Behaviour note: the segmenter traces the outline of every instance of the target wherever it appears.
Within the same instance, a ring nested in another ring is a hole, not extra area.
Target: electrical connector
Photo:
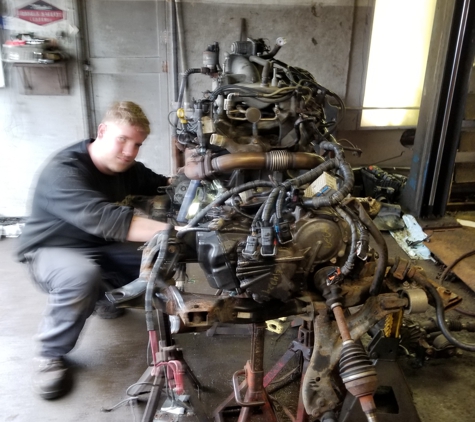
[[[243,251],[242,250],[242,255],[245,257],[251,258],[256,256],[257,254],[258,239],[257,236],[253,235],[249,235],[246,241],[246,245]]]
[[[264,256],[274,256],[276,252],[276,250],[274,242],[274,229],[271,227],[261,227],[261,255]]]
[[[290,228],[290,224],[287,222],[280,222],[275,225],[275,230],[279,243],[283,244],[291,242],[293,238]]]

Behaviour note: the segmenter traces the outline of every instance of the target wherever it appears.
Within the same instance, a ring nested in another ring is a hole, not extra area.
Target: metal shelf
[[[22,84],[23,91],[22,94],[29,95],[69,95],[69,88],[67,70],[67,61],[59,61],[52,63],[11,62],[13,67],[17,68]]]

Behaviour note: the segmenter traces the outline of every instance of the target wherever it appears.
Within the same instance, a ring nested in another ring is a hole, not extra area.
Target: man
[[[132,102],[120,102],[113,105],[98,127],[97,138],[82,141],[61,151],[46,165],[39,178],[33,199],[31,215],[20,238],[19,260],[28,263],[32,277],[42,290],[49,294],[49,303],[38,334],[40,346],[39,355],[35,360],[37,367],[33,381],[34,388],[43,399],[51,399],[64,395],[66,387],[66,368],[63,357],[73,349],[87,318],[93,313],[97,302],[104,294],[103,282],[104,274],[113,272],[123,277],[111,287],[118,287],[136,279],[140,272],[141,253],[136,247],[152,238],[157,232],[166,228],[166,223],[135,216],[133,208],[119,204],[127,195],[155,195],[159,186],[167,185],[167,178],[153,172],[135,159],[142,145],[150,132],[149,121],[139,106]],[[97,310],[102,312],[104,317],[116,317],[103,307]]]

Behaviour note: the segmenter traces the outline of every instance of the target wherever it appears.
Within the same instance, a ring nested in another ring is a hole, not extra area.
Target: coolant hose
[[[388,249],[385,241],[381,233],[365,210],[362,204],[358,201],[353,202],[358,208],[358,216],[362,223],[367,227],[370,234],[376,242],[376,248],[375,248],[379,255],[374,276],[369,293],[374,296],[379,294],[381,290],[388,262]]]
[[[446,323],[445,318],[444,306],[442,300],[434,286],[430,282],[426,280],[422,277],[418,277],[417,280],[430,294],[434,300],[435,304],[437,322],[440,330],[450,343],[459,348],[466,351],[475,352],[475,344],[464,343],[455,338],[451,333],[448,328]]]
[[[269,84],[269,74],[271,67],[271,62],[261,57],[251,55],[250,57],[249,55],[249,61],[252,62],[256,63],[262,66],[261,78],[262,78],[261,82],[261,86],[268,86]]]
[[[183,105],[183,101],[184,93],[186,88],[187,80],[189,75],[195,73],[201,73],[201,68],[190,68],[183,73],[182,81],[181,82],[179,94],[177,104],[178,102],[178,108],[181,108]]]
[[[196,73],[201,73],[201,69],[199,68],[192,68],[187,70],[183,73],[183,74],[178,97],[177,105],[177,109],[182,108],[184,95],[187,83],[188,76],[191,74]],[[173,123],[174,131],[175,131],[174,135],[176,135],[176,130],[178,122],[178,116],[176,112],[174,116]]]

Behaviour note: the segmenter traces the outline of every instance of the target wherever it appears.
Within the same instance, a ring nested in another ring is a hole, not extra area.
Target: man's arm
[[[133,216],[131,222],[127,236],[127,241],[144,242],[149,240],[158,232],[166,229],[169,225],[166,223],[153,220],[142,217],[137,216]]]

